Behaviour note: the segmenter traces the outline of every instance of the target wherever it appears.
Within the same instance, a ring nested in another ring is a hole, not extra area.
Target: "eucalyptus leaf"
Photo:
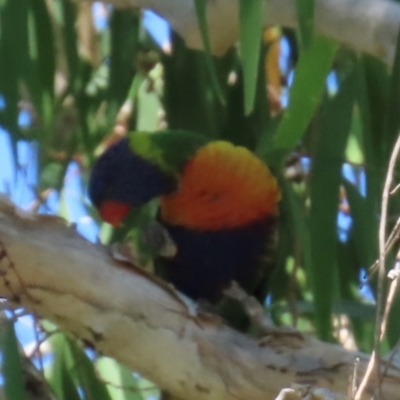
[[[26,377],[24,373],[20,355],[19,346],[15,333],[13,325],[11,322],[3,323],[3,332],[1,346],[2,347],[3,359],[2,371],[4,376],[4,391],[5,395],[8,400],[26,400],[29,399],[25,390],[26,384]]]
[[[277,148],[282,148],[288,150],[293,149],[300,140],[309,124],[314,113],[320,103],[321,97],[324,91],[326,78],[331,69],[338,45],[325,37],[316,36],[309,48],[305,49],[300,58],[295,71],[294,81],[290,89],[289,99],[289,103],[280,125],[273,144]]]
[[[198,23],[206,55],[206,64],[211,80],[214,90],[221,104],[225,104],[226,101],[218,80],[217,73],[214,65],[211,51],[211,47],[208,33],[206,11],[206,1],[202,0],[195,0],[195,5]]]
[[[248,115],[253,111],[256,91],[258,67],[259,57],[260,59],[261,38],[262,28],[263,8],[264,0],[254,0],[250,1],[246,0],[240,0],[239,4],[240,28],[240,51],[244,77],[245,114]]]
[[[329,100],[322,112],[322,126],[318,133],[317,143],[313,156],[310,184],[310,195],[311,205],[310,214],[311,264],[308,272],[315,303],[315,313],[317,330],[320,337],[326,340],[330,340],[331,330],[330,323],[334,293],[337,265],[336,257],[337,235],[337,218],[339,198],[339,187],[341,182],[342,166],[346,146],[351,125],[352,115],[355,98],[354,81],[354,75],[350,75],[346,80],[341,83],[339,92],[334,98]]]
[[[313,38],[314,32],[314,18],[315,4],[315,0],[296,0],[296,10],[299,26],[302,44],[303,44],[304,48],[308,48],[311,44]]]

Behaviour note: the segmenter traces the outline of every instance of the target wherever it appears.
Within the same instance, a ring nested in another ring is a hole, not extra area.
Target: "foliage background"
[[[282,189],[281,213],[276,268],[265,308],[278,325],[289,324],[327,340],[335,340],[368,352],[373,348],[376,283],[374,279],[360,291],[360,283],[378,255],[377,243],[381,193],[389,156],[398,133],[400,96],[398,55],[392,71],[379,61],[351,50],[313,33],[313,1],[298,2],[299,31],[275,27],[262,31],[259,10],[263,1],[240,2],[240,43],[223,57],[213,58],[207,50],[207,29],[204,17],[204,2],[196,1],[199,23],[206,46],[206,52],[188,50],[180,37],[173,33],[170,42],[160,46],[149,33],[144,22],[146,14],[135,10],[96,6],[107,15],[107,22],[100,30],[90,4],[75,5],[68,0],[1,0],[0,5],[0,125],[0,144],[2,151],[0,189],[21,206],[34,212],[55,213],[77,224],[77,229],[93,241],[99,236],[103,242],[119,240],[125,233],[102,226],[86,195],[86,186],[91,167],[100,151],[129,130],[190,129],[215,139],[221,138],[249,148],[269,164],[279,179]],[[150,383],[109,359],[99,356],[47,322],[34,320],[35,333],[32,339],[44,342],[31,354],[37,368],[42,371],[58,399],[141,399],[159,395],[157,389]],[[8,399],[25,399],[21,359],[12,322],[21,321],[23,310],[7,310],[2,325],[1,349],[5,392]],[[387,351],[394,347],[399,337],[399,301],[394,301],[382,350]],[[397,196],[391,196],[389,228],[396,222]],[[148,208],[134,216],[138,225],[152,210]],[[396,252],[388,253],[387,268],[394,268]],[[334,85],[326,85],[328,75],[334,79]],[[343,220],[349,224],[343,232]]]

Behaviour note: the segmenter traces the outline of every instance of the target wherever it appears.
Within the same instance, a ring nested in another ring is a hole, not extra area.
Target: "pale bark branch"
[[[396,41],[400,26],[400,4],[392,1],[380,0],[316,0],[315,21],[315,26],[318,33],[332,38],[356,50],[376,56],[389,65],[393,63]],[[189,47],[197,49],[202,48],[202,41],[199,33],[193,0],[103,0],[121,7],[137,7],[151,9],[163,16],[169,21],[174,29],[182,36]],[[221,55],[238,40],[238,0],[208,0],[207,5],[208,24],[213,54]],[[278,25],[294,28],[297,24],[294,0],[265,0],[265,4],[263,18],[264,26]],[[91,0],[72,0],[79,3]]]
[[[79,237],[74,230],[56,217],[21,215],[10,204],[0,201],[0,295],[9,299],[42,317],[52,320],[64,329],[93,344],[96,348],[150,379],[162,388],[181,398],[200,399],[274,399],[281,389],[295,383],[327,388],[339,394],[339,398],[345,399],[355,356],[361,357],[359,376],[363,374],[368,356],[348,352],[338,346],[323,343],[311,338],[302,339],[294,335],[287,334],[271,337],[261,342],[247,337],[223,325],[214,317],[206,318],[196,314],[195,304],[183,302],[170,288],[136,269],[123,267],[112,260],[104,247],[92,244]],[[400,370],[391,366],[383,384],[384,398],[396,398],[400,381]],[[374,389],[369,385],[367,393]]]

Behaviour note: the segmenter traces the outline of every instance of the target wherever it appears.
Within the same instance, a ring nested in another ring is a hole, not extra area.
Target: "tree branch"
[[[315,28],[318,33],[332,38],[356,50],[376,56],[389,65],[393,63],[395,50],[395,46],[400,26],[400,4],[391,1],[381,0],[316,0],[315,19]],[[202,42],[198,27],[193,0],[105,0],[103,1],[121,7],[137,7],[151,9],[163,16],[170,22],[172,26],[184,39],[189,48],[202,49]],[[228,0],[213,0],[207,2],[208,27],[213,54],[221,55],[238,40],[238,1]],[[265,4],[263,18],[264,26],[279,25],[286,27],[295,27],[297,23],[294,0],[265,0]],[[72,0],[79,4],[91,0]]]
[[[52,320],[64,329],[91,343],[99,350],[149,378],[162,388],[181,398],[199,399],[205,396],[209,399],[274,399],[281,389],[295,383],[325,387],[345,397],[355,357],[361,357],[360,376],[368,360],[367,356],[348,352],[338,346],[323,343],[311,338],[301,338],[291,334],[274,335],[260,342],[245,336],[221,324],[217,318],[197,315],[194,303],[184,301],[168,286],[138,269],[121,267],[112,260],[104,247],[87,242],[57,217],[33,216],[16,211],[12,205],[0,200],[0,296],[5,297],[42,317]],[[392,366],[384,380],[383,391],[385,398],[396,398],[400,381],[400,371]],[[372,393],[371,382],[366,392]]]

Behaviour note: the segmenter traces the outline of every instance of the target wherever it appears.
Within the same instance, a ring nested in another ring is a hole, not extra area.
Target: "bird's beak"
[[[101,218],[106,222],[107,222],[115,227],[121,226],[123,220],[131,210],[131,205],[117,201],[111,200],[107,200],[102,203],[99,208],[99,213]]]

